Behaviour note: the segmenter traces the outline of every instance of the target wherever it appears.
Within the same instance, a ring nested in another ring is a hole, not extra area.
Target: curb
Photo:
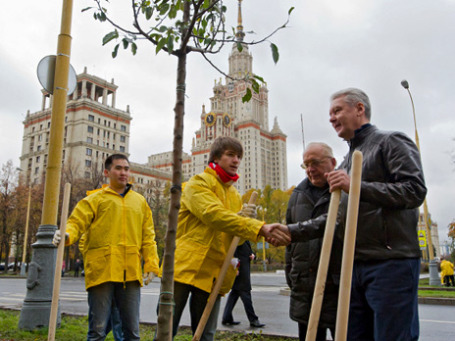
[[[419,304],[440,305],[444,305],[455,306],[455,299],[453,298],[446,298],[426,297],[418,297],[418,302]],[[290,296],[290,289],[288,288],[281,288],[279,294],[285,296]]]

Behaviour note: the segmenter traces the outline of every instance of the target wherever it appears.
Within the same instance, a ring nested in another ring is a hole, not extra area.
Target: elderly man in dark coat
[[[326,178],[326,174],[335,168],[336,162],[331,149],[326,143],[309,143],[304,154],[302,167],[306,170],[307,176],[294,190],[289,201],[286,219],[289,226],[297,223],[306,224],[310,227],[315,218],[319,217],[323,224],[329,206],[330,196],[329,188]],[[309,229],[307,241],[295,242],[288,246],[286,250],[286,280],[291,290],[290,307],[290,317],[299,324],[299,340],[304,341],[306,337],[308,323],[320,256],[323,236],[323,229]],[[326,340],[327,329],[330,329],[332,336],[334,336],[336,317],[342,249],[342,236],[337,232],[333,242],[323,302],[316,341]],[[312,231],[317,234],[312,236]]]

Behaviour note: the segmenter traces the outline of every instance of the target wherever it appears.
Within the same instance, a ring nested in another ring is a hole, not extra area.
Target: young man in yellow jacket
[[[218,137],[212,145],[209,158],[209,164],[205,171],[191,178],[187,183],[182,193],[176,241],[174,283],[174,289],[175,311],[173,321],[173,336],[177,333],[179,323],[183,310],[190,295],[190,301],[191,327],[194,334],[213,286],[217,278],[233,237],[238,236],[244,239],[255,241],[261,236],[269,237],[273,235],[284,243],[290,242],[287,236],[279,231],[280,224],[265,225],[262,221],[243,216],[250,216],[255,210],[255,205],[248,205],[242,211],[242,202],[240,194],[233,185],[238,178],[237,172],[243,153],[243,148],[239,140],[229,137]],[[219,308],[219,299],[218,299],[202,335],[201,340],[206,341],[213,340],[216,330],[216,325]],[[220,291],[221,296],[229,291],[235,278],[236,270],[231,266],[226,276]]]
[[[143,281],[141,257],[144,261],[144,277],[146,284],[154,274],[158,274],[159,266],[152,216],[151,211],[144,197],[132,190],[128,183],[129,171],[129,162],[126,156],[121,154],[113,154],[106,159],[104,174],[110,181],[109,186],[97,191],[83,199],[77,204],[68,220],[66,231],[66,245],[70,245],[76,242],[85,233],[84,255],[86,288],[88,292],[89,316],[89,326],[87,340],[104,340],[106,326],[111,314],[112,301],[114,301],[119,311],[122,324],[123,335],[126,340],[139,340],[139,317],[140,291]],[[61,239],[60,233],[58,229],[54,236],[54,244],[58,245]]]

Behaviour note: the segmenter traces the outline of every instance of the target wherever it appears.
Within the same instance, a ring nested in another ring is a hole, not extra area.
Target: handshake
[[[291,242],[291,236],[288,227],[279,223],[272,224],[264,224],[259,232],[259,235],[264,236],[267,242],[271,244],[276,247],[281,246],[289,245]],[[238,214],[241,216],[248,217],[256,219],[257,216],[256,211],[256,205],[252,204],[244,204],[241,211]]]

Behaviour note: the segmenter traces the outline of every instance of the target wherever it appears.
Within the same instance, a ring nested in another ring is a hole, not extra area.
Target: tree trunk
[[[173,155],[173,169],[170,206],[168,217],[169,221],[165,241],[165,246],[162,269],[163,269],[159,302],[159,311],[157,323],[157,340],[162,341],[172,341],[172,335],[174,301],[173,296],[174,288],[173,284],[174,280],[174,262],[175,242],[177,226],[178,214],[180,206],[181,190],[182,166],[183,131],[185,100],[186,65],[187,55],[186,46],[181,46],[178,56],[176,93],[176,104],[174,110],[175,115],[174,128]],[[185,6],[183,18],[184,26],[189,22],[190,8],[190,2],[185,2]]]

